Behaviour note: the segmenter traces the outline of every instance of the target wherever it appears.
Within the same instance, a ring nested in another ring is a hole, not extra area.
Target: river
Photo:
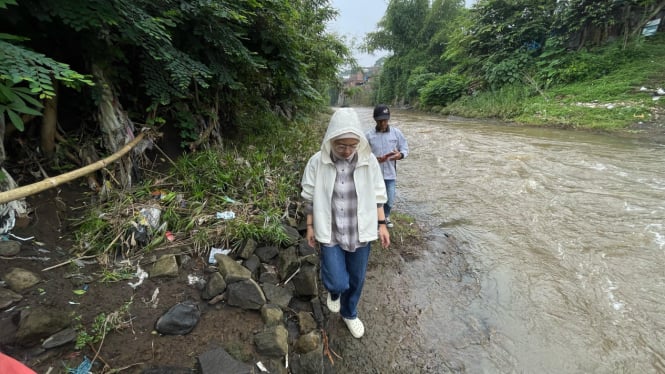
[[[420,312],[417,328],[428,346],[433,347],[434,367],[473,373],[665,373],[665,158],[665,145],[646,139],[626,138],[566,130],[513,127],[394,111],[391,123],[401,129],[409,141],[410,157],[398,163],[397,202],[394,210],[414,217],[425,229],[427,244],[424,257],[408,263],[400,277],[410,291],[407,302]],[[453,242],[465,261],[444,262],[443,252],[449,251]],[[355,108],[364,123],[371,123],[371,108]],[[463,262],[465,269],[454,269]]]

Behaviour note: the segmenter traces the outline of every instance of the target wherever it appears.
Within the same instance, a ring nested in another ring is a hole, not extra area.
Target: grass
[[[106,265],[112,266],[114,258],[121,254],[126,258],[134,258],[157,249],[178,248],[191,248],[193,255],[202,256],[213,246],[238,247],[249,238],[266,245],[281,245],[288,239],[282,225],[298,216],[300,209],[299,195],[300,191],[299,182],[306,161],[319,147],[329,116],[318,117],[290,124],[273,123],[262,130],[245,135],[242,142],[228,142],[221,148],[182,155],[165,174],[146,170],[143,183],[130,191],[116,191],[78,222],[77,233],[78,249],[80,253],[103,255],[107,258]],[[110,281],[123,272],[116,269],[108,269],[104,277]],[[225,219],[217,216],[225,212],[234,212],[234,219]],[[155,225],[151,225],[149,213],[158,213],[159,217]],[[167,238],[167,232],[175,238],[172,243]]]
[[[443,109],[441,113],[476,118],[494,118],[518,122],[524,124],[608,130],[622,129],[638,122],[654,120],[659,113],[665,112],[665,99],[654,101],[651,93],[657,88],[665,88],[665,35],[661,34],[641,41],[622,49],[617,45],[610,45],[592,52],[586,52],[585,64],[595,63],[595,66],[584,65],[590,71],[588,79],[569,84],[537,89],[532,85],[505,87],[495,92],[483,92],[475,96],[464,97]],[[640,87],[646,87],[649,91],[641,91]]]
[[[393,228],[390,229],[391,237],[391,242],[397,244],[401,244],[410,239],[419,239],[422,234],[419,226],[417,226],[414,218],[403,213],[397,212],[393,212],[391,215],[391,221],[395,224]]]
[[[75,316],[72,318],[76,321],[77,335],[75,347],[78,351],[86,346],[100,343],[100,347],[108,333],[112,331],[118,331],[123,329],[129,327],[131,319],[129,311],[132,301],[132,299],[121,306],[119,309],[108,314],[102,313],[97,315],[91,325],[90,330],[86,329],[83,325],[80,316]]]
[[[523,114],[523,103],[530,95],[530,90],[524,86],[508,86],[495,91],[481,93],[476,96],[466,96],[458,100],[443,108],[440,113],[445,115],[452,114],[464,117],[475,118],[495,118],[507,120]]]

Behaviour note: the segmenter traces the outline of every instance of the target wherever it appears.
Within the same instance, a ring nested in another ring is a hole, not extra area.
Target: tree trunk
[[[27,216],[27,206],[25,199],[22,199],[0,204],[0,234],[5,234],[9,232],[14,228],[16,217],[23,217]],[[2,166],[6,157],[4,146],[4,137],[6,125],[4,113],[0,117],[0,192],[8,191],[18,186],[12,177]]]
[[[55,154],[55,141],[57,122],[58,84],[56,80],[52,80],[56,95],[50,99],[47,99],[45,102],[41,128],[40,131],[40,135],[41,151],[47,159],[49,163],[52,162]]]
[[[6,127],[4,112],[0,117],[0,167],[3,165],[6,158],[6,154],[4,146],[4,142]]]
[[[633,30],[631,34],[634,36],[639,36],[643,28],[650,20],[658,15],[665,7],[665,0],[663,0],[654,6],[647,15],[645,11],[645,16],[637,23]],[[660,21],[663,22],[663,20]]]
[[[110,82],[107,81],[101,68],[97,66],[93,66],[92,71],[97,83],[101,88],[102,93],[98,113],[98,119],[102,134],[103,143],[107,151],[114,153],[120,149],[127,143],[134,139],[134,128],[133,124],[126,113],[122,108],[117,96],[113,90]],[[132,154],[127,155],[114,164],[113,170],[105,170],[114,174],[111,179],[118,182],[121,188],[129,188],[132,184]]]
[[[4,235],[12,230],[15,226],[16,218],[22,218],[27,216],[27,204],[24,198],[15,200],[4,203],[0,203],[0,234]],[[0,167],[0,192],[8,191],[16,188],[17,184],[9,173],[2,167]]]

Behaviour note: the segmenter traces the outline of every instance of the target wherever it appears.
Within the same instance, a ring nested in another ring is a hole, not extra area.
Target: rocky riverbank
[[[41,195],[37,210],[38,221],[16,231],[18,237],[4,243],[8,250],[1,255],[0,270],[3,286],[0,290],[0,349],[39,373],[66,373],[70,370],[88,370],[95,373],[121,372],[138,373],[217,373],[220,367],[230,367],[234,373],[268,371],[272,373],[354,372],[361,367],[407,367],[408,357],[390,354],[392,344],[410,334],[403,331],[415,317],[395,303],[401,290],[394,287],[400,264],[415,256],[417,244],[413,229],[400,244],[396,240],[390,252],[375,248],[371,257],[365,300],[361,300],[361,316],[366,322],[369,331],[362,340],[353,339],[337,315],[331,315],[322,303],[326,299],[318,279],[318,256],[315,249],[305,245],[298,227],[283,226],[289,237],[288,244],[282,247],[264,246],[252,241],[227,254],[218,253],[205,258],[192,256],[192,249],[174,246],[148,253],[130,261],[132,271],[123,275],[109,272],[110,266],[93,257],[72,260],[67,251],[74,234],[60,223],[50,190]],[[384,297],[394,300],[389,310],[378,310],[388,306],[375,299]],[[417,354],[415,343],[403,353]],[[401,315],[398,326],[393,320]]]

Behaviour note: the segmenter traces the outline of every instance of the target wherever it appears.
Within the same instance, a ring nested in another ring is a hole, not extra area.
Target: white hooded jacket
[[[354,180],[358,201],[357,213],[359,236],[359,242],[369,242],[378,239],[378,227],[377,204],[384,204],[387,200],[387,195],[381,169],[363,133],[359,118],[354,110],[350,108],[341,108],[334,113],[331,119],[321,146],[321,150],[312,156],[307,163],[301,182],[302,188],[301,197],[307,201],[313,202],[313,227],[316,240],[321,243],[330,243],[332,236],[332,197],[336,174],[336,168],[330,155],[332,150],[332,139],[340,135],[351,132],[358,136],[359,142],[357,149],[358,159],[354,174]]]

